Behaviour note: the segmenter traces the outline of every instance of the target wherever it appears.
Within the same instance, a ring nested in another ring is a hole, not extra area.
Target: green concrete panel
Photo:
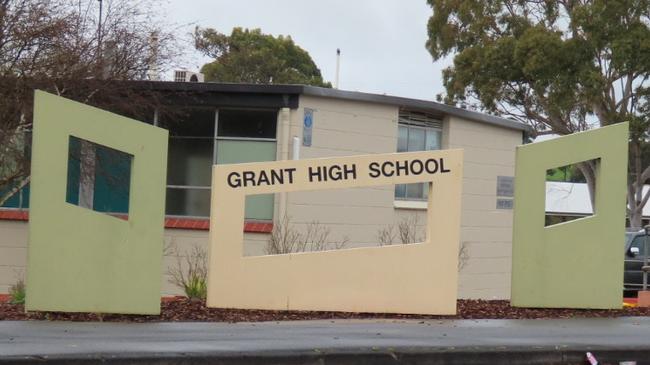
[[[229,140],[219,140],[217,144],[217,164],[223,164],[242,163],[272,161],[276,161],[276,142]],[[274,194],[261,194],[248,196],[247,195],[245,203],[245,219],[256,220],[272,220],[274,208]]]
[[[46,311],[157,314],[160,310],[160,302],[167,146],[168,131],[40,91],[35,92],[29,234],[26,310]],[[67,203],[66,198],[66,182],[68,165],[69,135],[106,146],[132,155],[128,221]]]
[[[582,308],[621,308],[622,302],[624,252],[623,247],[625,226],[628,136],[628,122],[561,137],[547,141],[517,147],[513,233],[512,284],[511,301],[513,306],[527,307]],[[564,223],[545,227],[545,182],[547,169],[600,158],[596,179],[596,194],[594,215]]]

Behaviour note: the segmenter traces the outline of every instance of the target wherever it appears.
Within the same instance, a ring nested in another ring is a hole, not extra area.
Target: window
[[[66,195],[66,202],[100,212],[126,214],[129,210],[129,199],[131,171],[133,156],[117,150],[72,136],[69,136],[69,150]]]
[[[165,117],[160,124],[170,130],[167,187],[166,214],[171,216],[208,217],[210,213],[210,190],[212,164],[218,164],[272,161],[276,159],[276,137],[277,111],[270,110],[193,108],[179,111],[176,115]],[[246,205],[246,218],[256,220],[271,220],[273,216],[273,195],[247,196]]]
[[[22,168],[21,163],[28,164],[31,159],[31,130],[26,130],[17,134],[13,138],[9,138],[9,143],[5,146],[0,147],[0,153],[5,154],[0,160],[0,180],[11,176],[15,176]],[[3,203],[0,208],[25,209],[29,208],[30,183],[28,183],[20,189],[23,179],[18,176],[13,182],[0,188],[0,199],[4,197],[16,188],[20,188],[14,193],[12,193],[8,200]]]
[[[397,152],[406,152],[430,150],[436,150],[441,149],[441,137],[442,133],[441,122],[424,114],[416,113],[400,113],[398,131],[398,139]],[[427,184],[423,183],[417,183],[415,184],[400,184],[395,186],[395,198],[402,200],[426,200],[428,196]]]

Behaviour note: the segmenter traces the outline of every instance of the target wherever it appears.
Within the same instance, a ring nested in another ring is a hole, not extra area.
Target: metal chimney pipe
[[[339,88],[339,83],[340,65],[340,53],[341,53],[339,48],[337,48],[336,68],[335,81],[334,88],[337,89]]]

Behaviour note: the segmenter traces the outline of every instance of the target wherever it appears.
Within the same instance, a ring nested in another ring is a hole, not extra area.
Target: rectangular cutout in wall
[[[545,226],[549,226],[593,215],[596,210],[591,201],[595,201],[595,196],[592,199],[589,186],[586,178],[583,174],[579,165],[588,166],[593,172],[594,190],[595,195],[596,172],[599,162],[599,158],[586,161],[582,161],[574,164],[552,168],[546,171],[545,222]]]
[[[66,195],[66,202],[100,212],[109,213],[128,214],[129,207],[131,172],[133,156],[127,153],[113,149],[109,147],[72,136],[70,136],[69,141]]]

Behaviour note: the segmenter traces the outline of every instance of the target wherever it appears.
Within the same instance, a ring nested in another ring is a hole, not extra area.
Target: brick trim
[[[209,230],[209,219],[199,219],[179,218],[167,217],[165,220],[165,228],[176,229],[205,230]],[[273,228],[273,223],[261,221],[246,221],[244,224],[244,232],[255,233],[270,233]],[[29,212],[24,210],[0,209],[0,220],[29,221]],[[116,217],[123,219],[128,219],[128,216],[117,214]]]
[[[22,210],[0,210],[0,220],[9,220],[28,221],[28,215],[29,217],[28,211]]]

